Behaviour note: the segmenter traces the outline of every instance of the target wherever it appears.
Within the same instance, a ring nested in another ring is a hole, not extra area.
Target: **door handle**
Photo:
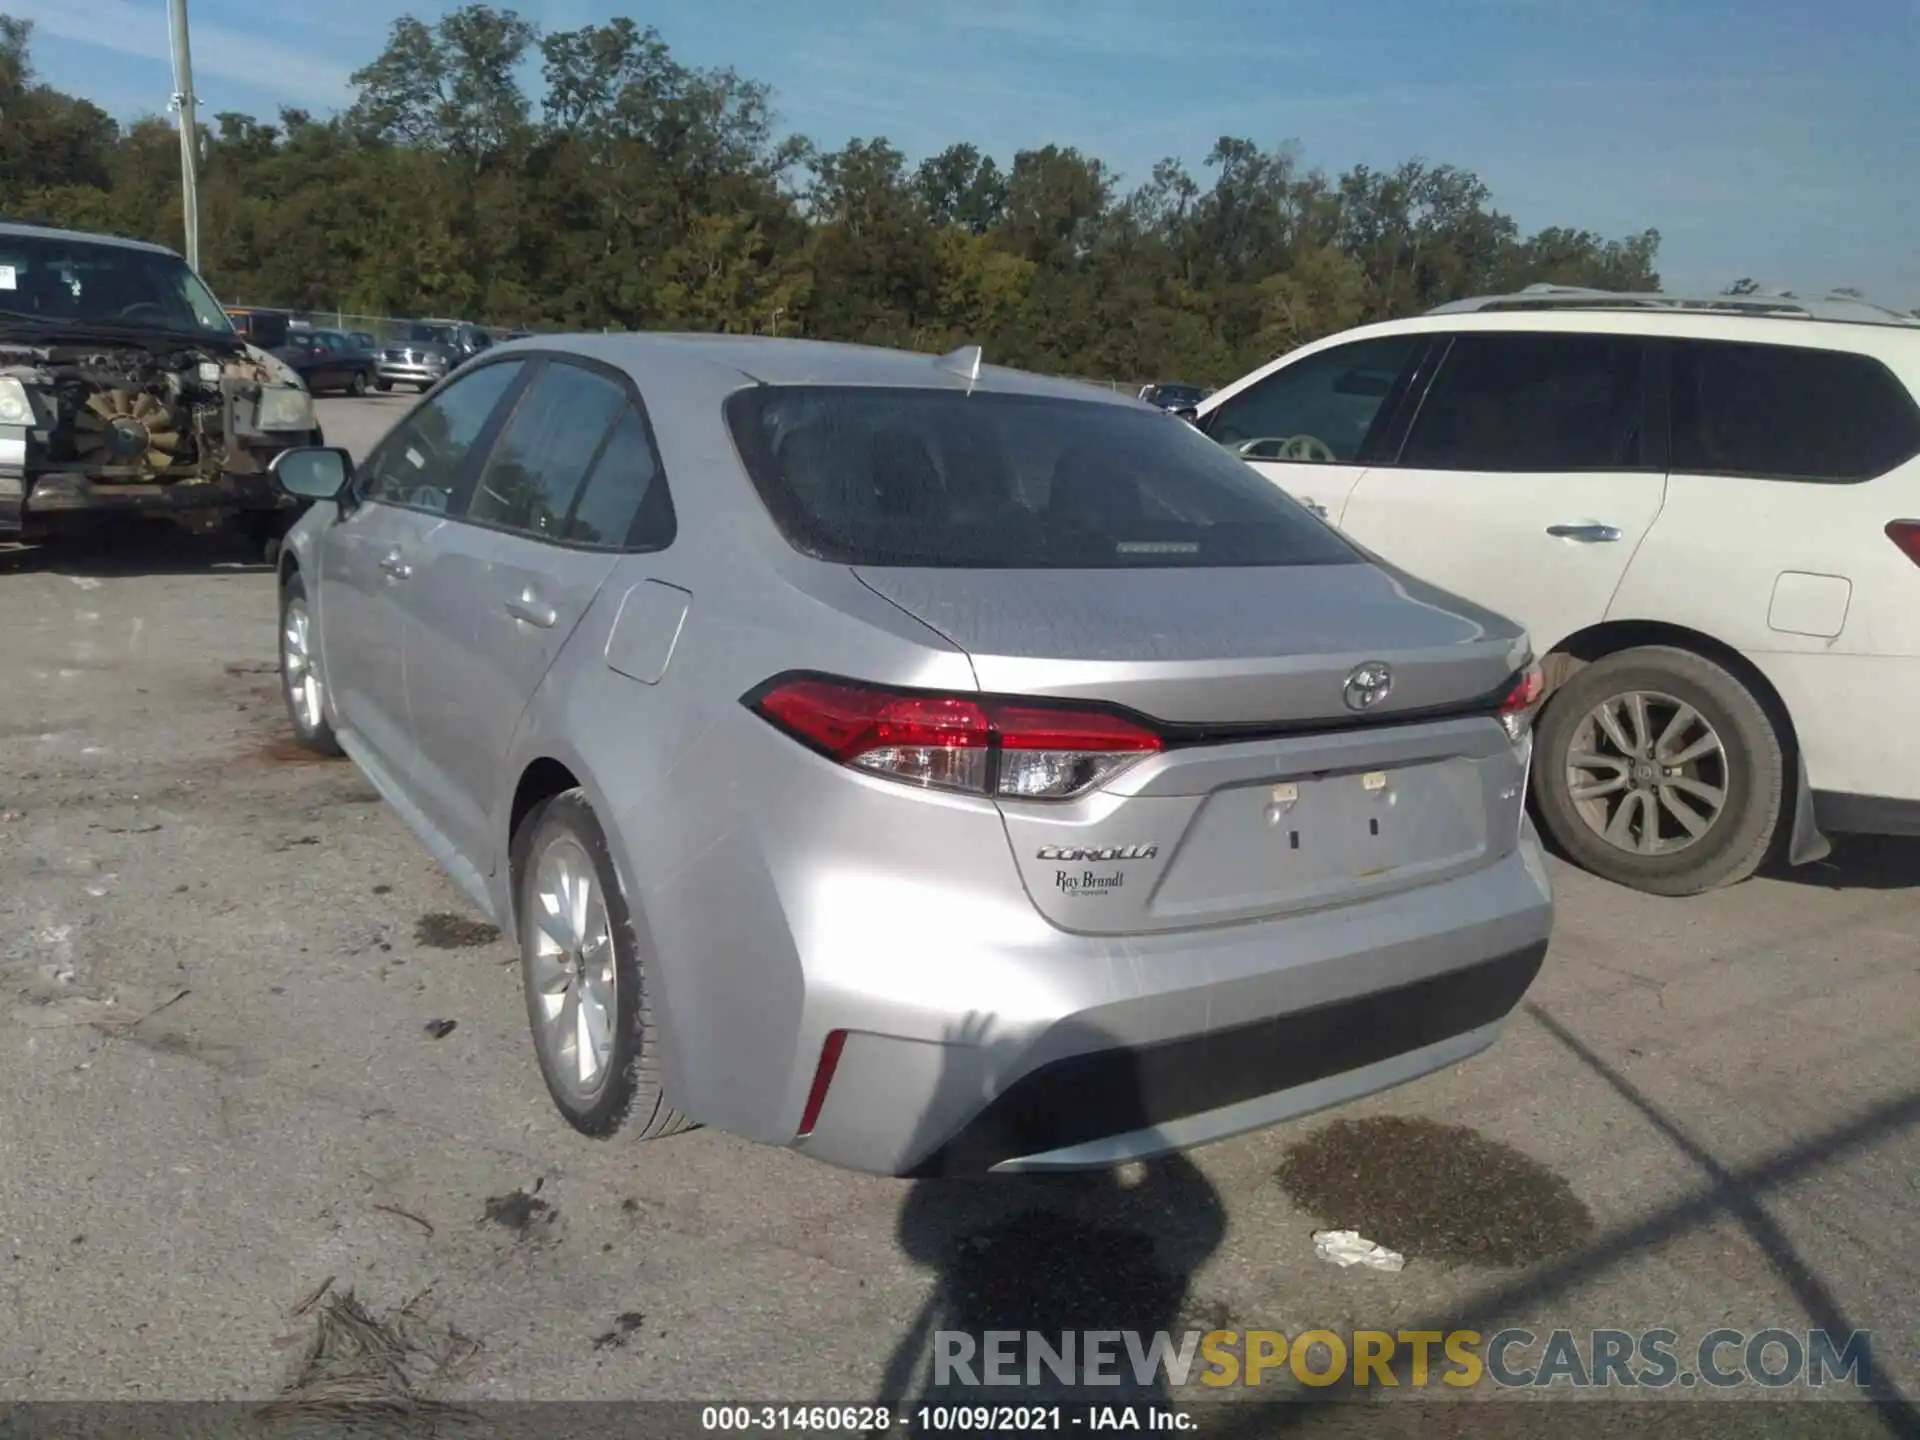
[[[411,565],[406,563],[401,552],[396,550],[387,554],[379,563],[382,571],[393,578],[403,579],[409,577],[413,571]]]
[[[1589,523],[1585,524],[1557,524],[1547,527],[1546,533],[1550,536],[1567,539],[1582,543],[1614,542],[1622,538],[1619,528],[1603,524]]]
[[[506,611],[516,619],[543,629],[551,628],[557,623],[558,615],[555,607],[539,602],[529,590],[519,598],[508,600],[505,605]]]

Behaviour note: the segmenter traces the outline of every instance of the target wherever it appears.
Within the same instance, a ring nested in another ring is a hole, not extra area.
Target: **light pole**
[[[180,117],[180,131],[183,219],[186,261],[197,273],[200,264],[197,177],[197,127],[195,101],[193,93],[188,29],[187,0],[170,0],[171,46],[175,88],[171,100]]]

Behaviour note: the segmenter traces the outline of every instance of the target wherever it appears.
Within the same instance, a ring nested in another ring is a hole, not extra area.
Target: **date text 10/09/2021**
[[[1004,1434],[1011,1432],[1136,1431],[1185,1432],[1197,1428],[1193,1416],[1162,1406],[1085,1404],[1064,1406],[976,1405],[926,1405],[899,1411],[877,1405],[749,1406],[710,1405],[702,1409],[703,1430],[743,1434],[840,1433],[866,1435],[898,1428],[921,1434],[942,1433]]]

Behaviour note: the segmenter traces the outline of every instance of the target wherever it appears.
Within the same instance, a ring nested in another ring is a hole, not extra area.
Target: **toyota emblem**
[[[1390,694],[1393,683],[1391,668],[1383,662],[1374,661],[1363,664],[1352,671],[1345,681],[1343,695],[1346,706],[1352,711],[1365,711],[1371,709]]]

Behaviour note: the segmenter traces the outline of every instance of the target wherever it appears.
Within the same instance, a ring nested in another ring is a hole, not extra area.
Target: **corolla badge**
[[[1343,696],[1346,706],[1352,711],[1363,711],[1371,709],[1391,693],[1393,682],[1392,670],[1383,662],[1371,661],[1354,668],[1344,683]]]

